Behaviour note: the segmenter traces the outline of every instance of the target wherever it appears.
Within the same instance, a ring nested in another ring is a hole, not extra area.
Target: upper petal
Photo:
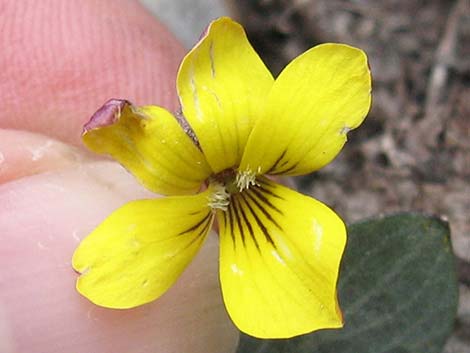
[[[339,217],[325,205],[313,199],[267,180],[261,180],[259,184],[232,196],[227,212],[218,212],[218,218],[221,224],[220,249],[220,272],[224,301],[232,319],[239,329],[252,336],[263,338],[286,338],[325,328],[342,327],[342,317],[337,303],[336,285],[340,261],[345,246],[346,238],[345,226]]]
[[[296,58],[285,68],[277,79],[269,95],[264,114],[258,120],[248,141],[240,168],[242,170],[250,170],[262,173],[296,175],[305,174],[319,169],[331,161],[339,152],[347,139],[346,133],[361,124],[370,108],[371,98],[371,79],[365,52],[343,44],[324,44],[315,47]]]
[[[77,282],[77,290],[97,305],[113,308],[130,308],[152,301],[164,293],[177,279],[198,251],[212,225],[213,215],[207,204],[208,190],[207,192],[191,196],[178,196],[159,199],[134,201],[125,205],[114,212],[87,237],[81,242],[74,254],[72,263],[75,270],[82,273]]]
[[[164,109],[156,106],[134,107],[128,101],[114,99],[109,101],[99,110],[95,113],[89,122],[84,128],[83,141],[87,147],[95,152],[109,154],[137,177],[142,184],[154,192],[169,195],[176,195],[193,193],[199,190],[203,181],[210,175],[211,171],[202,153],[191,139],[183,130],[173,115]]]
[[[182,63],[178,73],[177,86],[183,113],[196,134],[209,164],[214,172],[219,172],[225,169],[236,165],[240,162],[247,139],[252,129],[253,124],[260,114],[265,98],[273,83],[272,76],[250,44],[242,27],[237,23],[225,17],[212,22],[202,38],[194,48],[187,54]]]

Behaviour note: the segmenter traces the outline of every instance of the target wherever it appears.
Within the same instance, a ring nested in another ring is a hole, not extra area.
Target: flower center
[[[250,170],[242,172],[237,172],[233,169],[227,169],[213,176],[208,180],[209,186],[214,190],[209,199],[209,206],[213,209],[218,209],[226,211],[230,203],[231,195],[242,192],[250,187],[250,186],[257,185],[256,178],[256,174]]]
[[[235,179],[235,182],[240,192],[244,190],[244,189],[248,189],[251,186],[257,185],[256,178],[256,173],[248,169],[248,170],[242,172],[238,172]]]
[[[230,203],[230,195],[227,191],[224,185],[216,183],[211,184],[211,186],[213,188],[213,192],[210,196],[208,206],[214,210],[219,209],[223,211],[227,211],[227,209]]]

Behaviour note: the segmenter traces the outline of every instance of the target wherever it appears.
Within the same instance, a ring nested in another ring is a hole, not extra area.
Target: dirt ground
[[[440,216],[450,222],[453,245],[457,256],[461,298],[456,329],[446,348],[445,353],[470,352],[470,60],[470,0],[443,1],[395,0],[376,1],[372,0],[272,0],[250,1],[229,1],[236,18],[243,23],[253,44],[273,72],[277,73],[294,57],[315,44],[325,42],[341,42],[360,47],[368,53],[373,77],[373,107],[363,126],[349,134],[349,142],[339,157],[327,167],[314,175],[296,179],[302,189],[331,205],[349,222],[380,214],[403,210],[421,211]]]

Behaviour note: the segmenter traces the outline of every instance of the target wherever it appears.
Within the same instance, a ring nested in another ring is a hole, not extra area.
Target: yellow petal
[[[159,199],[134,201],[123,206],[112,214],[87,237],[83,240],[74,253],[72,264],[75,270],[82,273],[77,282],[77,290],[94,303],[101,306],[113,308],[129,308],[144,304],[161,296],[177,279],[198,251],[212,225],[214,216],[208,206],[208,191],[194,196],[177,196]]]
[[[220,250],[220,276],[225,304],[232,319],[241,331],[258,338],[286,338],[325,328],[336,328],[342,326],[342,317],[337,302],[336,285],[340,260],[345,246],[346,238],[345,226],[339,217],[330,209],[320,202],[267,180],[260,180],[259,184],[232,196],[228,211],[218,213],[218,218],[221,223]]]
[[[249,170],[260,173],[296,175],[304,174],[320,169],[334,158],[347,140],[347,132],[359,126],[369,110],[371,99],[371,79],[365,52],[343,44],[323,44],[313,48],[298,57],[287,66],[276,80],[269,95],[264,114],[257,122],[247,143],[246,150],[241,163],[240,170]]]
[[[175,117],[164,109],[156,106],[150,106],[138,108],[123,100],[110,100],[96,113],[84,128],[83,141],[87,147],[96,152],[110,155],[136,176],[143,185],[154,192],[169,195],[182,195],[197,192],[200,188],[203,181],[212,173],[202,153],[179,125]]]
[[[236,165],[240,162],[247,139],[255,120],[259,115],[266,96],[273,83],[272,76],[250,44],[242,27],[237,23],[226,17],[212,22],[201,40],[187,55],[184,59],[178,73],[177,85],[183,112],[198,138],[207,160],[214,172],[219,172],[225,169]]]

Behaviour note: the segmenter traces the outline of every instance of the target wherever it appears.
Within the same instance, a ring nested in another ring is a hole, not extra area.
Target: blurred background
[[[446,353],[470,352],[470,0],[385,0],[381,1],[367,0],[261,0],[257,1],[189,0],[142,0],[143,4],[158,18],[169,26],[188,49],[193,45],[210,20],[223,15],[231,16],[243,24],[253,45],[273,73],[277,75],[288,62],[306,49],[323,42],[341,42],[360,47],[368,53],[373,77],[373,108],[362,127],[349,134],[349,144],[333,163],[315,174],[293,180],[299,188],[336,209],[348,223],[376,215],[401,211],[419,211],[440,216],[450,222],[460,284],[460,304],[455,330],[445,349]]]

